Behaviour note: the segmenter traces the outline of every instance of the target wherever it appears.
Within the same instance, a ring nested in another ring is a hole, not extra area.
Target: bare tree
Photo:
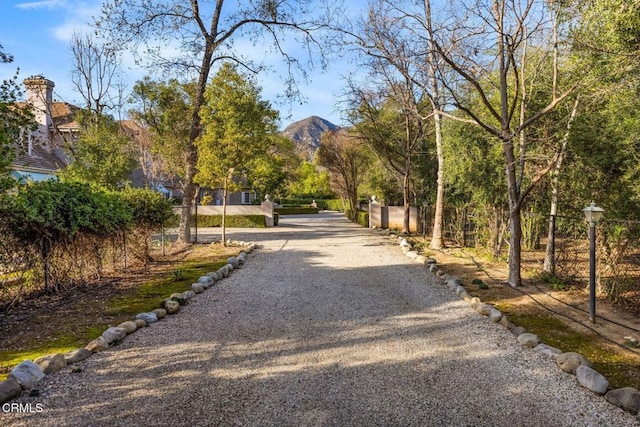
[[[72,72],[72,82],[83,99],[85,104],[84,108],[99,117],[106,112],[119,114],[124,106],[124,94],[125,86],[122,79],[121,61],[119,51],[112,44],[98,40],[88,34],[74,33],[70,44],[71,51],[74,61]]]
[[[433,111],[432,95],[428,89],[428,81],[423,63],[427,58],[419,53],[410,29],[406,26],[407,14],[398,12],[398,6],[391,1],[379,0],[370,5],[368,14],[349,35],[356,40],[368,77],[364,82],[349,81],[349,91],[354,113],[353,123],[385,165],[401,182],[405,210],[403,231],[408,232],[410,205],[412,197],[412,172],[415,167],[415,158],[423,153]]]
[[[346,34],[358,44],[359,50],[372,77],[362,84],[371,88],[372,81],[386,88],[394,87],[394,91],[388,90],[389,97],[398,95],[396,102],[408,117],[406,130],[430,127],[432,119],[436,150],[437,169],[437,190],[431,247],[437,249],[443,248],[443,226],[445,182],[442,120],[442,113],[444,102],[438,69],[443,65],[439,64],[438,52],[433,48],[434,30],[432,22],[430,0],[424,0],[421,7],[416,2],[384,0],[375,0],[370,2],[367,18],[356,25],[356,30],[344,30]],[[408,202],[410,178],[406,172],[410,172],[413,157],[424,147],[418,139],[414,139],[415,144],[404,147],[414,153],[406,157],[407,162],[402,173],[403,189],[405,196],[405,221],[408,221]],[[363,92],[352,91],[352,95],[360,93],[360,98]],[[420,131],[420,135],[424,137],[426,131]],[[403,88],[403,93],[398,93],[398,88]]]
[[[349,201],[350,209],[350,219],[356,222],[358,205],[358,189],[370,164],[370,155],[361,136],[349,133],[345,128],[340,130],[325,132],[322,137],[320,145],[316,153],[318,163],[328,170],[332,185],[336,192]]]
[[[179,240],[190,242],[190,212],[196,188],[194,182],[198,153],[194,143],[201,133],[200,110],[203,104],[205,90],[211,70],[215,63],[221,60],[235,61],[247,69],[258,72],[262,69],[247,57],[246,52],[233,46],[241,36],[255,45],[269,40],[273,50],[281,55],[289,68],[289,75],[284,77],[287,87],[286,94],[293,96],[296,92],[296,69],[304,76],[304,69],[296,58],[286,52],[284,40],[296,40],[304,45],[310,54],[314,48],[321,54],[316,57],[322,65],[324,60],[322,44],[315,36],[326,24],[333,14],[341,14],[338,5],[331,7],[308,0],[251,0],[240,2],[217,0],[213,2],[204,2],[193,0],[189,2],[154,0],[107,0],[103,6],[102,18],[97,22],[98,29],[105,31],[119,46],[130,46],[134,52],[142,55],[150,67],[168,71],[175,74],[195,76],[196,84],[196,93],[193,100],[186,171],[184,176],[185,186],[180,223]]]
[[[537,166],[534,174],[525,182],[521,172],[528,161],[526,144],[519,144],[523,131],[554,109],[576,90],[578,83],[561,91],[559,84],[559,63],[555,60],[551,67],[553,82],[546,101],[537,100],[540,107],[530,111],[526,107],[518,117],[516,112],[523,101],[521,87],[523,80],[532,81],[550,74],[541,72],[542,62],[536,67],[525,67],[520,54],[529,42],[545,48],[549,52],[553,52],[554,25],[549,19],[546,2],[538,0],[473,0],[458,2],[440,16],[445,16],[438,39],[434,41],[434,47],[457,79],[453,80],[442,79],[456,109],[465,117],[450,115],[455,119],[474,123],[501,143],[508,189],[510,230],[509,271],[509,283],[513,286],[520,286],[522,281],[520,272],[522,228],[521,223],[521,208],[527,196],[533,188],[553,167],[559,156],[560,146],[545,164]]]

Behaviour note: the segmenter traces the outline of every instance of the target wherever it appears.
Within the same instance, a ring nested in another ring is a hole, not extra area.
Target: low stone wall
[[[226,205],[226,215],[264,215],[267,228],[268,227],[274,227],[274,205],[270,200],[265,200],[259,205]],[[215,205],[197,205],[197,211],[198,215],[222,215],[223,211],[223,206]],[[177,214],[181,213],[181,207],[175,207],[174,210]],[[196,208],[192,207],[192,214],[196,214]]]
[[[372,228],[376,227],[386,229],[402,230],[404,226],[404,220],[405,208],[402,206],[384,206],[372,201],[369,205],[369,227]],[[412,206],[410,209],[409,232],[414,233],[418,231],[418,208]]]

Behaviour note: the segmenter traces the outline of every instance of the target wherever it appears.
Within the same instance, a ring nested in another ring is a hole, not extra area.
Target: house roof
[[[54,172],[65,167],[65,163],[54,154],[49,152],[38,144],[34,144],[30,154],[21,150],[16,150],[16,155],[12,163],[12,169],[17,170],[41,172],[39,171]]]
[[[64,102],[56,101],[52,103],[51,114],[54,126],[62,130],[73,130],[79,128],[79,124],[75,119],[78,113],[82,109],[74,105]],[[26,102],[17,102],[16,105],[22,108],[28,105]]]
[[[79,124],[75,120],[79,111],[82,110],[78,107],[73,105],[65,102],[52,102],[52,117],[54,125],[62,129],[70,129],[79,128]]]

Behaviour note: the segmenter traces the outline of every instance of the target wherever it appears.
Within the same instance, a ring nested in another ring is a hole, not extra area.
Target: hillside
[[[324,132],[338,129],[339,127],[326,120],[316,116],[312,116],[293,123],[286,127],[282,133],[289,138],[294,141],[297,153],[304,154],[308,160],[313,159],[313,155],[319,146],[321,136]]]

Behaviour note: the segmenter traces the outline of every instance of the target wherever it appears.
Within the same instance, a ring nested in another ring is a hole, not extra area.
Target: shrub
[[[369,227],[369,213],[366,211],[360,211],[360,209],[357,213],[356,222],[360,225],[364,227]]]
[[[225,226],[231,228],[266,228],[266,221],[264,215],[226,215],[225,222]],[[198,215],[197,222],[198,227],[221,227],[222,223],[222,215]],[[191,220],[191,224],[196,224],[195,219],[196,221],[195,215],[192,215]]]
[[[30,248],[38,255],[45,291],[58,291],[61,284],[67,283],[71,268],[69,260],[80,257],[73,254],[74,243],[89,243],[93,256],[97,261],[96,268],[100,273],[101,265],[100,252],[104,242],[127,228],[133,220],[133,210],[124,200],[114,193],[93,189],[86,184],[50,180],[39,182],[32,182],[17,187],[15,193],[0,195],[0,221],[17,245],[26,248]],[[85,254],[84,260],[92,257]],[[76,261],[77,266],[83,264]]]
[[[310,207],[282,207],[280,208],[275,208],[274,211],[281,215],[286,215],[307,214],[318,214],[318,208]]]
[[[161,193],[152,190],[139,188],[128,188],[118,193],[123,200],[133,209],[133,219],[136,227],[153,228],[158,228],[163,225],[175,222],[176,215],[172,208],[171,201],[165,199]]]
[[[326,205],[326,209],[330,210],[335,211],[345,212],[346,209],[344,201],[341,199],[332,199],[328,200],[325,200]]]

